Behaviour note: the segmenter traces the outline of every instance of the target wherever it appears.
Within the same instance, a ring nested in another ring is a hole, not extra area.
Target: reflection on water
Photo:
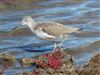
[[[99,1],[92,0],[86,1],[72,1],[61,0],[57,1],[46,1],[33,3],[29,4],[34,6],[33,9],[29,10],[30,9],[25,10],[15,11],[3,13],[2,14],[0,13],[1,18],[0,22],[1,20],[0,28],[1,26],[0,33],[0,47],[1,53],[8,53],[17,56],[17,58],[30,57],[31,57],[34,55],[40,54],[45,52],[47,51],[51,51],[53,47],[52,43],[47,41],[43,41],[39,40],[35,37],[34,36],[28,28],[20,28],[13,31],[10,30],[17,26],[20,26],[20,24],[22,17],[28,15],[34,17],[34,18],[37,22],[46,21],[53,21],[61,23],[67,26],[71,26],[76,27],[83,28],[85,29],[81,32],[74,34],[74,36],[65,41],[62,47],[64,49],[70,54],[73,54],[71,55],[75,56],[75,61],[80,64],[82,64],[86,62],[96,53],[100,52],[100,47],[97,45],[100,45],[100,21],[99,23],[100,17],[100,6]],[[16,69],[11,69],[7,72],[9,75],[13,75],[19,72],[22,72],[19,67],[19,69],[14,68]],[[23,71],[28,70],[32,71],[31,70],[31,68],[27,68],[29,69],[23,69]],[[70,50],[66,49],[68,48],[72,49]],[[11,74],[12,73],[14,74]]]

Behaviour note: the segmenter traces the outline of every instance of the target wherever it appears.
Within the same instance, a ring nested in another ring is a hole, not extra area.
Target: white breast
[[[37,28],[39,29],[35,30],[35,33],[37,37],[44,39],[52,39],[57,38],[55,36],[47,34],[47,33],[42,31],[42,28]]]

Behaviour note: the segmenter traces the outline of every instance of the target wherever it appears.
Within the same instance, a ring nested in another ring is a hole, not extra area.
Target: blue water
[[[90,60],[91,57],[95,54],[99,52],[100,54],[100,47],[98,46],[100,43],[100,7],[99,0],[95,0],[77,1],[70,1],[62,0],[56,1],[50,0],[52,1],[46,1],[31,3],[32,4],[38,8],[33,7],[33,9],[27,9],[12,11],[4,12],[0,12],[0,17],[1,15],[0,22],[0,47],[1,53],[6,53],[14,55],[18,58],[31,57],[39,54],[44,53],[48,51],[52,51],[53,47],[53,43],[47,41],[43,41],[36,38],[34,35],[28,28],[20,27],[21,26],[21,21],[23,16],[32,16],[37,22],[50,21],[58,22],[63,24],[67,26],[77,27],[82,28],[84,28],[84,30],[76,34],[72,37],[65,41],[63,45],[62,44],[62,48],[67,50],[67,48],[73,49],[79,49],[77,50],[76,51],[76,53],[70,55],[73,55],[75,59],[74,59],[77,64],[83,64]],[[19,73],[23,71],[31,71],[32,68],[20,69],[20,67],[19,65],[19,69],[13,68],[12,68],[7,71],[5,75],[13,75],[17,73]],[[19,27],[19,28],[14,31],[11,31],[15,26]],[[96,45],[96,47],[95,48],[91,45],[93,44]],[[83,51],[82,47],[86,48],[87,49]],[[94,44],[94,42],[99,42],[99,44]],[[90,50],[91,47],[94,50]],[[77,48],[82,48],[80,49]],[[87,47],[88,45],[88,49]],[[73,50],[72,51],[73,53]]]

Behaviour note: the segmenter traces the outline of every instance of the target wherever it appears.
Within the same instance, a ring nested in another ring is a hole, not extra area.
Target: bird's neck
[[[31,22],[29,25],[29,27],[31,30],[33,32],[36,25],[36,22]]]

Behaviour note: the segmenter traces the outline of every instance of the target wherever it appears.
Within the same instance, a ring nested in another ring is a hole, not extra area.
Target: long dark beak
[[[11,29],[11,31],[15,30],[19,27],[15,27]]]
[[[21,26],[17,26],[11,29],[11,31],[13,31],[17,29],[24,28],[28,27],[27,26],[19,25]]]

